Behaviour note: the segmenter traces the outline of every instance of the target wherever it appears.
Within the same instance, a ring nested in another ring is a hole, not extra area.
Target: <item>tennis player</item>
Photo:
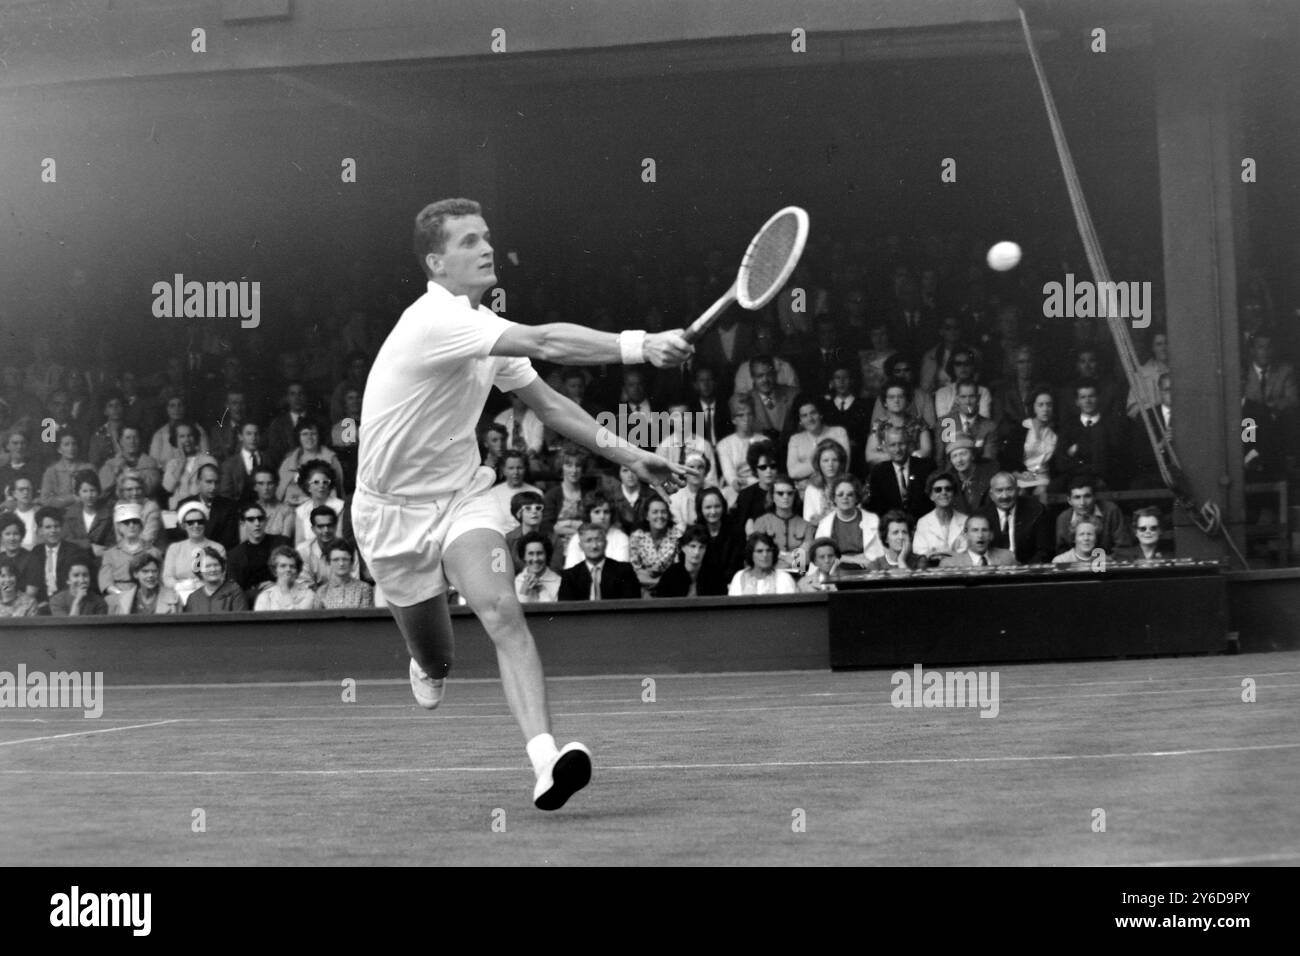
[[[506,700],[521,729],[536,777],[533,802],[541,810],[556,810],[591,778],[589,749],[576,741],[559,749],[551,733],[542,664],[513,588],[513,567],[503,533],[504,514],[488,491],[494,482],[494,471],[481,465],[475,430],[492,386],[517,394],[554,431],[629,469],[667,494],[680,487],[688,470],[624,442],[539,378],[529,359],[565,364],[651,363],[660,367],[682,364],[693,351],[679,331],[604,333],[561,322],[532,327],[509,322],[479,303],[497,281],[491,237],[477,202],[452,198],[428,205],[416,217],[413,246],[428,281],[427,291],[406,310],[378,352],[364,392],[357,478],[352,514],[356,540],[395,617],[410,654],[410,682],[417,701],[428,710],[439,706],[453,655],[453,637],[446,592],[449,581],[466,600],[495,644]]]

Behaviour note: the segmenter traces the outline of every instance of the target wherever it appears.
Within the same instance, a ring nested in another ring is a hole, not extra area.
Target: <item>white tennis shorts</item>
[[[504,535],[505,516],[496,500],[485,492],[496,482],[493,469],[480,466],[467,487],[450,494],[425,498],[382,494],[359,485],[352,501],[352,525],[358,548],[390,605],[411,606],[446,592],[448,585],[441,565],[444,552],[460,535],[473,530],[494,530]]]

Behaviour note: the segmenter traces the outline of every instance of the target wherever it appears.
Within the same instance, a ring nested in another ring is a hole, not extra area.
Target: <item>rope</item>
[[[1172,445],[1172,437],[1165,428],[1163,415],[1157,413],[1151,396],[1142,385],[1139,360],[1123,316],[1107,314],[1106,318],[1124,374],[1137,399],[1138,409],[1163,482],[1197,528],[1210,537],[1221,533],[1242,565],[1248,567],[1245,559],[1223,524],[1220,508],[1210,500],[1199,506]],[[1023,8],[1018,7],[1020,21],[1042,95],[1058,157],[1065,180],[1076,224],[1094,280],[1101,287],[1110,288],[1111,278],[1044,69]]]

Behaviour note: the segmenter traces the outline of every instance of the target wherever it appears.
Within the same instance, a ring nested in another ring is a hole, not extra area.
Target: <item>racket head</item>
[[[788,206],[775,213],[763,226],[751,241],[742,260],[735,286],[737,303],[748,311],[762,308],[783,288],[799,261],[807,239],[809,230],[809,217],[805,210],[796,206]]]

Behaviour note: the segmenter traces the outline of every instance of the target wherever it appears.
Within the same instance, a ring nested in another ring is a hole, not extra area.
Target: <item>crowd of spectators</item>
[[[559,439],[514,395],[496,396],[479,428],[483,463],[493,468],[521,601],[785,593],[826,588],[838,566],[877,570],[1093,561],[1098,553],[1138,559],[1169,555],[1168,518],[1149,506],[1126,514],[1105,492],[1161,487],[1142,414],[1171,423],[1174,383],[1160,321],[1140,336],[1141,375],[1131,383],[1120,373],[1103,319],[1045,320],[1029,291],[963,262],[950,243],[927,244],[908,260],[896,243],[870,250],[855,242],[811,249],[787,289],[761,314],[727,313],[681,370],[638,367],[539,368],[552,385],[631,442],[695,470],[686,486],[665,499],[635,477]],[[294,302],[304,332],[282,350],[194,329],[144,361],[90,360],[38,330],[26,344],[25,362],[5,363],[0,388],[0,616],[223,612],[383,606],[348,530],[365,377],[389,324],[352,312],[320,328]],[[712,253],[676,281],[646,279],[644,259],[610,278],[579,274],[563,296],[546,282],[534,282],[516,319],[533,322],[571,319],[602,328],[684,326],[730,283],[725,257]],[[1248,309],[1242,413],[1257,422],[1257,439],[1244,447],[1251,476],[1285,477],[1299,419],[1296,373],[1279,355],[1285,334]]]

